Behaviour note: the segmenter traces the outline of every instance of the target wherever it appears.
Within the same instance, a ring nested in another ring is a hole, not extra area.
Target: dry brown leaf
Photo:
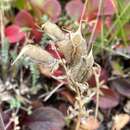
[[[120,115],[116,115],[114,118],[114,123],[112,127],[112,130],[121,130],[130,120],[130,116],[127,114],[118,114]]]
[[[100,124],[99,124],[98,120],[93,117],[95,116],[92,116],[88,117],[88,118],[84,124],[81,124],[80,129],[81,130],[97,130],[98,129]]]

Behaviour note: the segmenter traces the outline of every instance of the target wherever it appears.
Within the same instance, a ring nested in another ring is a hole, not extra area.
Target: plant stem
[[[3,119],[1,113],[0,114],[0,130],[6,130],[4,124]]]
[[[92,41],[93,43],[93,39],[96,31],[97,26],[100,16],[102,10],[102,6],[103,0],[100,0],[99,3],[98,11],[95,25],[94,25],[91,36],[90,35],[90,39],[88,45],[88,52],[87,53],[89,54],[93,46]]]
[[[4,16],[4,12],[1,8],[0,13],[0,30],[1,40],[1,44],[4,44],[4,37],[5,39],[4,30],[4,18],[3,20]]]
[[[99,98],[100,94],[99,96],[100,92],[100,82],[99,79],[101,70],[100,72],[100,67],[101,66],[97,65],[98,68],[95,69],[94,72],[96,83],[96,91],[97,89],[96,94],[96,104],[95,115],[95,119],[97,119],[99,106]],[[97,69],[99,70],[96,70]],[[98,71],[98,72],[97,73],[97,71]]]

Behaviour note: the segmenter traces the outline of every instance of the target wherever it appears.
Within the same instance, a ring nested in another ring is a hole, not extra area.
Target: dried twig
[[[100,84],[101,86],[100,81],[100,77],[101,69],[99,65],[97,64],[96,63],[97,67],[95,68],[93,68],[94,76],[95,74],[96,85],[97,89],[96,87],[96,106],[95,115],[95,119],[97,119],[98,112],[99,104],[99,100],[100,88]]]
[[[50,92],[49,93],[44,99],[45,102],[56,92],[59,88],[63,86],[64,83],[63,82],[61,83],[57,86]]]

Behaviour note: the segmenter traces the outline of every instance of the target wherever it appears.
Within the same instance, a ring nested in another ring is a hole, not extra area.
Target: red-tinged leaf
[[[65,9],[67,13],[69,16],[74,18],[78,20],[80,17],[82,13],[83,8],[83,4],[81,0],[72,0],[70,1],[66,4]]]
[[[97,23],[96,30],[95,31],[96,35],[99,35],[101,31],[103,26],[103,22],[102,19],[99,19]],[[94,26],[93,25],[93,27],[94,27]]]
[[[63,128],[65,124],[64,119],[64,117],[61,112],[53,108],[49,107],[43,107],[39,108],[33,111],[32,115],[31,115],[27,117],[26,116],[25,125],[31,130],[62,130],[62,128]]]
[[[42,34],[40,31],[39,32],[37,27],[33,27],[35,28],[32,28],[32,35],[33,39],[37,42],[39,42],[41,40]],[[33,36],[34,36],[35,37],[33,37]]]
[[[105,20],[105,24],[108,29],[112,26],[112,20],[111,16],[107,16]]]
[[[58,0],[46,0],[44,3],[43,7],[43,11],[50,17],[52,21],[56,22],[61,13],[61,6]]]
[[[114,5],[114,1],[112,0],[105,0],[104,5],[104,10],[103,15],[113,15],[115,13],[116,9],[116,5]]]
[[[35,21],[29,12],[25,10],[23,10],[19,12],[16,16],[15,20],[15,24],[16,24],[23,27],[29,27],[33,30],[31,31],[32,33],[32,37],[36,42],[40,40],[42,35],[42,33],[38,31],[38,29],[35,23]]]
[[[119,98],[118,94],[111,89],[109,88],[101,88],[100,91],[104,94],[100,96],[99,100],[99,104],[100,108],[105,109],[110,109],[117,106],[119,103]],[[96,103],[96,97],[93,98],[95,103]]]
[[[1,113],[2,114],[2,118],[3,118],[4,124],[7,125],[9,122],[11,118],[12,111],[9,110],[4,111]],[[12,127],[13,127],[13,123],[10,124],[10,126],[6,130],[12,130]],[[1,128],[1,127],[0,127]],[[0,130],[1,130],[1,129]]]
[[[61,96],[63,96],[69,103],[74,104],[75,100],[75,94],[70,91],[66,89],[60,92]]]
[[[106,70],[104,69],[101,70],[100,81],[104,81],[102,82],[106,83],[108,79],[108,75]],[[93,74],[90,79],[87,81],[91,87],[96,87],[96,85],[95,76]]]
[[[95,37],[100,36],[100,32],[101,32],[103,26],[103,22],[101,18],[97,21],[96,20],[96,19],[90,21],[89,24],[89,30],[87,31],[92,32],[95,25],[96,24],[95,35]],[[97,22],[98,23],[96,23],[96,22]]]
[[[25,36],[25,33],[21,31],[20,27],[16,25],[12,25],[8,26],[5,30],[5,35],[9,41],[10,43],[14,43],[19,42],[22,40],[24,40]]]
[[[56,50],[55,51],[56,47],[54,49],[53,45],[49,44],[46,46],[46,49],[54,58],[59,59],[59,55],[62,59],[63,55],[61,52],[60,52]]]
[[[89,20],[90,21],[93,19],[95,19],[97,15],[99,3],[99,0],[92,0],[88,2],[88,4],[84,18],[85,19]],[[110,16],[114,14],[115,14],[116,6],[116,5],[112,3],[115,3],[111,1],[113,0],[104,0],[103,3],[103,10],[100,15]]]
[[[15,24],[19,25],[20,26],[30,27],[33,28],[35,27],[35,22],[33,18],[29,12],[25,10],[22,10],[16,15],[15,20]]]
[[[113,15],[115,12],[115,8],[113,4],[112,0],[104,0],[103,3],[103,10],[102,15]],[[99,1],[100,0],[92,0],[93,6],[97,6],[96,8],[98,9]],[[93,8],[94,8],[95,7],[93,7]]]
[[[59,68],[53,72],[53,75],[57,77],[60,76],[62,76],[64,73],[62,69],[63,68]]]
[[[113,88],[114,87],[121,95],[128,97],[130,97],[130,79],[126,79],[120,78],[121,79],[114,80],[110,83],[113,83],[111,84]]]
[[[100,18],[97,23],[96,31],[95,31],[97,34],[101,32],[103,26],[103,22]]]

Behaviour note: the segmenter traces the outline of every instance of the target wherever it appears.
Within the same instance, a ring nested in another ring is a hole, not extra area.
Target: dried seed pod
[[[72,64],[76,65],[76,64],[80,62],[81,57],[86,54],[86,42],[81,33],[81,31],[80,26],[79,28],[75,33],[71,33],[70,36],[71,43],[73,47],[72,53],[71,54],[71,58]]]
[[[43,30],[44,28],[45,33],[47,33],[54,41],[63,40],[65,37],[64,33],[62,31],[56,24],[52,23],[49,21],[46,22],[46,23],[42,25]]]
[[[75,81],[81,83],[85,82],[86,80],[87,79],[91,76],[93,64],[94,64],[94,60],[92,52],[92,49],[88,55],[86,55],[82,56],[79,63],[75,66],[70,68],[70,72],[71,76],[74,80]]]
[[[81,83],[83,83],[91,75],[92,67],[94,63],[94,57],[93,59],[92,48],[88,55],[88,50],[86,41],[83,37],[81,31],[81,26],[79,26],[78,30],[75,32],[74,33],[70,32],[70,38],[62,40],[57,42],[57,45],[59,49],[64,55],[67,62],[68,67],[70,71],[71,78],[75,81]]]
[[[33,45],[29,44],[25,46],[24,46],[21,51],[20,53],[12,64],[12,65],[17,62],[19,58],[23,55],[24,55],[32,59],[34,62],[39,63],[52,67],[57,61],[57,59],[55,59],[55,58],[51,56],[52,55],[40,47]]]
[[[71,58],[73,47],[70,41],[71,40],[66,39],[68,40],[65,40],[57,42],[57,45],[60,52],[63,53],[67,63],[69,64],[73,61],[71,61],[72,57]]]
[[[77,64],[80,60],[81,56],[85,55],[87,51],[86,48],[86,42],[84,38],[82,36],[81,31],[79,26],[79,29],[75,32],[74,33],[70,32],[70,38],[67,39],[67,38],[61,41],[59,41],[58,40],[57,45],[59,49],[64,55],[67,62],[69,64],[72,66]]]

